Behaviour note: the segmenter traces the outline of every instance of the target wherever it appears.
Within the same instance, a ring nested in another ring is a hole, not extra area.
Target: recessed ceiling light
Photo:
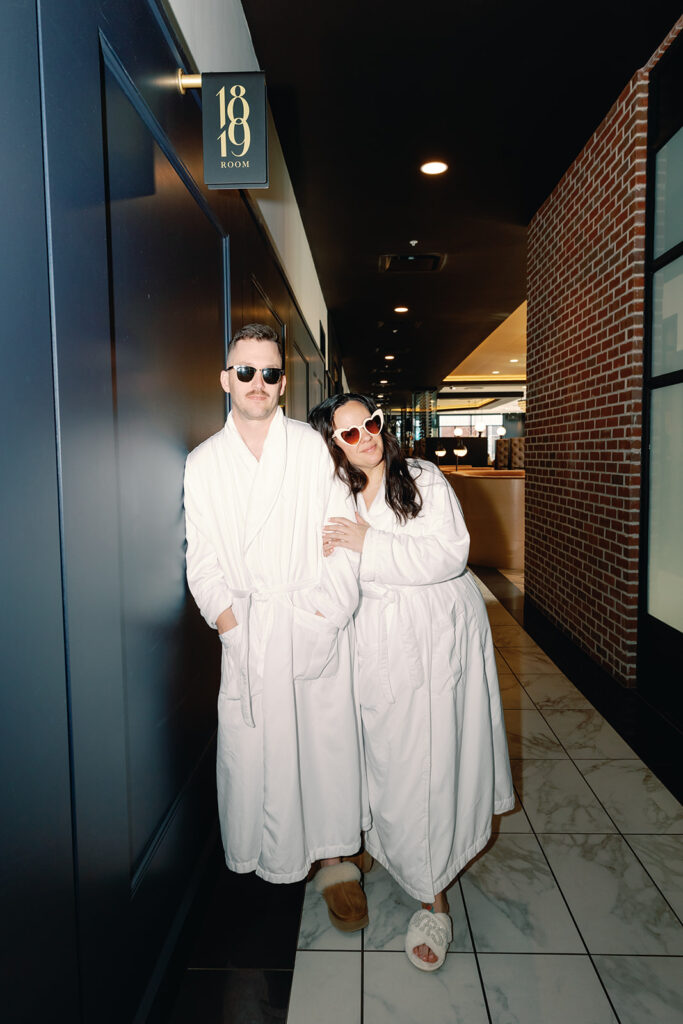
[[[388,380],[384,379],[379,381],[380,385],[384,385],[388,384]]]
[[[400,313],[400,314],[408,312],[408,307],[402,306],[398,306],[393,308],[395,313]]]
[[[383,358],[390,361],[395,359],[395,356],[392,354],[388,354]]]
[[[428,175],[438,175],[443,173],[448,169],[448,165],[442,161],[429,161],[422,164],[420,167],[421,172]]]
[[[398,329],[394,329],[393,328],[392,333],[398,333]]]
[[[491,372],[493,373],[491,374],[499,374],[500,372],[501,371],[495,370]]]
[[[377,397],[378,399],[382,399],[384,398],[384,394],[382,393],[380,394],[378,394]]]
[[[519,361],[519,359],[515,358],[509,359],[510,363],[518,363]]]

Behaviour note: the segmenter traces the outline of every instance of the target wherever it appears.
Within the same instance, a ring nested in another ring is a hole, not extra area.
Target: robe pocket
[[[313,680],[333,675],[338,670],[339,660],[339,630],[337,626],[326,619],[295,606],[293,610],[293,679],[308,679]]]
[[[241,664],[241,651],[243,627],[239,622],[235,627],[219,635],[222,648],[221,675],[221,682],[219,696],[231,700],[237,700],[240,696],[239,680]]]
[[[456,636],[456,625],[451,618],[435,620],[432,627],[432,652],[430,684],[433,693],[443,692],[449,689],[455,689],[462,676],[462,666],[457,647]]]

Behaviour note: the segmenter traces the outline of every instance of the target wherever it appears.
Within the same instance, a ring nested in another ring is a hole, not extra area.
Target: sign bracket
[[[202,74],[189,74],[184,72],[181,68],[177,68],[176,79],[178,89],[181,95],[185,95],[188,89],[202,89]]]

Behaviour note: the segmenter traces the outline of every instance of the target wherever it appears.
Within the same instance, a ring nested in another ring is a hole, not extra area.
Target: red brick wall
[[[647,66],[634,76],[571,167],[531,221],[528,237],[527,399],[526,430],[526,541],[525,592],[547,617],[617,679],[628,685],[635,684],[637,629],[641,436],[648,71],[683,27],[682,17]]]

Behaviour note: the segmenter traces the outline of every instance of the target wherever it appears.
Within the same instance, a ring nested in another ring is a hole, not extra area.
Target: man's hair
[[[280,357],[281,366],[284,368],[284,364],[282,344],[279,336],[275,330],[267,325],[259,323],[252,323],[243,326],[235,333],[228,346],[228,354],[227,365],[230,365],[231,360],[230,358],[236,344],[241,340],[252,340],[272,342],[277,345]]]

